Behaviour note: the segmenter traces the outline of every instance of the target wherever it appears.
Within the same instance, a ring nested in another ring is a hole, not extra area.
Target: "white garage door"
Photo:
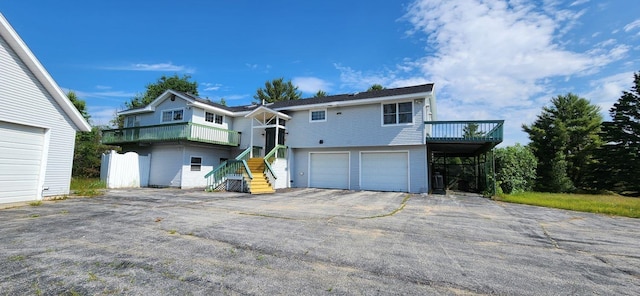
[[[27,126],[4,122],[0,122],[0,203],[34,200],[38,198],[40,192],[39,183],[43,155],[44,139],[45,129]]]
[[[361,152],[361,170],[360,189],[365,190],[392,191],[409,192],[408,152]]]
[[[149,180],[149,186],[158,186],[163,187],[167,186],[174,187],[181,187],[181,180],[183,156],[183,152],[182,148],[173,146],[175,147],[153,147],[151,154]]]
[[[349,152],[341,152],[339,153],[310,153],[310,162],[309,187],[320,188],[349,189]]]

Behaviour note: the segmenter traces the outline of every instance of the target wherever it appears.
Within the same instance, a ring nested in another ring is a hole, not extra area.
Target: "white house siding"
[[[251,119],[243,117],[235,117],[233,121],[233,130],[241,132],[240,137],[240,144],[239,149],[243,151],[250,146],[251,140]],[[259,139],[260,135],[260,131],[256,129],[256,135],[254,135],[254,139]],[[261,146],[265,143],[259,142],[256,140],[253,145]]]
[[[287,124],[288,132],[287,145],[298,148],[325,147],[389,146],[408,145],[423,145],[425,140],[423,119],[424,107],[424,100],[419,100],[418,104],[414,100],[408,100],[414,102],[413,109],[413,124],[382,125],[382,104],[378,103],[356,106],[327,108],[326,121],[322,122],[309,122],[308,110],[291,112],[292,119]]]
[[[202,188],[206,187],[207,183],[204,176],[215,168],[221,163],[220,159],[230,159],[231,157],[230,149],[201,146],[193,146],[185,146],[182,161],[183,161],[182,165],[181,188],[185,189],[188,188]],[[191,164],[190,162],[192,157],[202,157],[202,165],[200,171],[191,171]]]
[[[48,147],[45,147],[46,171],[45,171],[43,187],[47,189],[43,191],[43,196],[51,196],[68,194],[70,182],[75,136],[75,125],[43,86],[9,46],[5,40],[0,37],[0,105],[3,109],[0,113],[0,121],[4,121],[39,127],[49,130],[49,136]],[[40,197],[33,197],[34,200]]]
[[[308,180],[309,168],[309,154],[315,152],[349,152],[351,156],[350,159],[350,172],[349,181],[351,190],[360,190],[360,178],[361,174],[360,170],[361,166],[359,156],[361,152],[386,152],[384,151],[392,152],[401,151],[409,153],[409,192],[414,193],[422,193],[427,192],[428,184],[427,175],[428,167],[426,149],[425,145],[414,145],[410,146],[402,146],[356,147],[322,148],[297,148],[292,149],[293,158],[292,165],[290,172],[291,180],[291,187],[304,188],[309,186]]]
[[[194,123],[215,127],[225,129],[231,129],[231,125],[232,119],[229,118],[231,117],[218,112],[210,111],[205,111],[204,109],[194,107],[192,110],[193,116],[190,120]],[[218,124],[213,122],[207,122],[204,114],[207,112],[223,116],[223,120],[222,124]]]

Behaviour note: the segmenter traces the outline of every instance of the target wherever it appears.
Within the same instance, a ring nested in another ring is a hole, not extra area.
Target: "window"
[[[205,112],[205,121],[208,122],[212,122],[218,124],[222,124],[223,122],[223,116],[221,115],[208,112]]]
[[[162,122],[181,121],[183,120],[183,110],[181,109],[179,110],[177,110],[163,111],[162,116]]]
[[[383,104],[383,125],[399,124],[412,123],[413,112],[412,107],[413,106],[412,102],[401,102],[403,103]]]
[[[310,111],[310,122],[322,122],[326,121],[326,110],[314,110]]]
[[[131,127],[140,126],[140,119],[138,115],[132,115],[134,116],[130,116],[126,117],[126,122],[125,127]]]
[[[202,157],[191,157],[190,166],[191,171],[201,171],[202,161]]]

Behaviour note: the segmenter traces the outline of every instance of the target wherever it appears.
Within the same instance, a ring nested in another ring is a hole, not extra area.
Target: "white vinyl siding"
[[[44,152],[42,159],[47,166],[41,179],[38,197],[69,194],[75,136],[77,128],[66,113],[16,54],[8,45],[4,39],[0,37],[0,105],[3,109],[0,113],[0,121],[11,122],[22,125],[42,127],[47,130]],[[48,189],[42,191],[43,187]]]
[[[38,199],[39,193],[40,176],[42,172],[42,164],[45,134],[45,129],[21,125],[4,122],[0,122],[0,203],[33,200]]]
[[[408,152],[404,151],[400,152],[362,152],[360,155],[360,190],[395,191],[405,192],[409,191],[409,160]]]
[[[320,188],[349,189],[349,164],[350,158],[348,152],[338,152],[316,153],[309,153],[309,187]]]

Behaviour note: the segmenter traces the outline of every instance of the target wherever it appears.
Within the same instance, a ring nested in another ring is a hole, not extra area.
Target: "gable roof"
[[[357,105],[363,103],[368,103],[396,99],[406,99],[423,97],[433,93],[434,83],[425,84],[398,88],[387,89],[349,94],[343,94],[321,97],[315,97],[296,100],[281,101],[264,105],[257,105],[255,104],[230,107],[219,104],[206,99],[199,98],[193,95],[172,90],[168,90],[152,102],[146,106],[122,111],[117,113],[122,115],[146,112],[153,112],[157,104],[166,98],[165,95],[169,92],[180,96],[191,104],[202,108],[216,111],[231,115],[243,115],[247,112],[252,112],[260,107],[264,107],[278,111],[283,111],[297,109],[307,109],[321,106],[344,105]]]
[[[139,114],[139,113],[154,112],[156,107],[161,103],[166,100],[172,98],[179,98],[187,102],[187,106],[195,106],[203,109],[221,113],[228,115],[233,115],[233,111],[230,111],[228,107],[204,99],[198,98],[190,94],[172,90],[168,89],[151,102],[145,106],[133,108],[126,110],[121,111],[117,113],[118,115]]]
[[[0,35],[7,43],[53,98],[76,126],[76,130],[81,131],[90,131],[91,127],[81,114],[76,108],[38,60],[35,56],[1,13],[0,14]]]

